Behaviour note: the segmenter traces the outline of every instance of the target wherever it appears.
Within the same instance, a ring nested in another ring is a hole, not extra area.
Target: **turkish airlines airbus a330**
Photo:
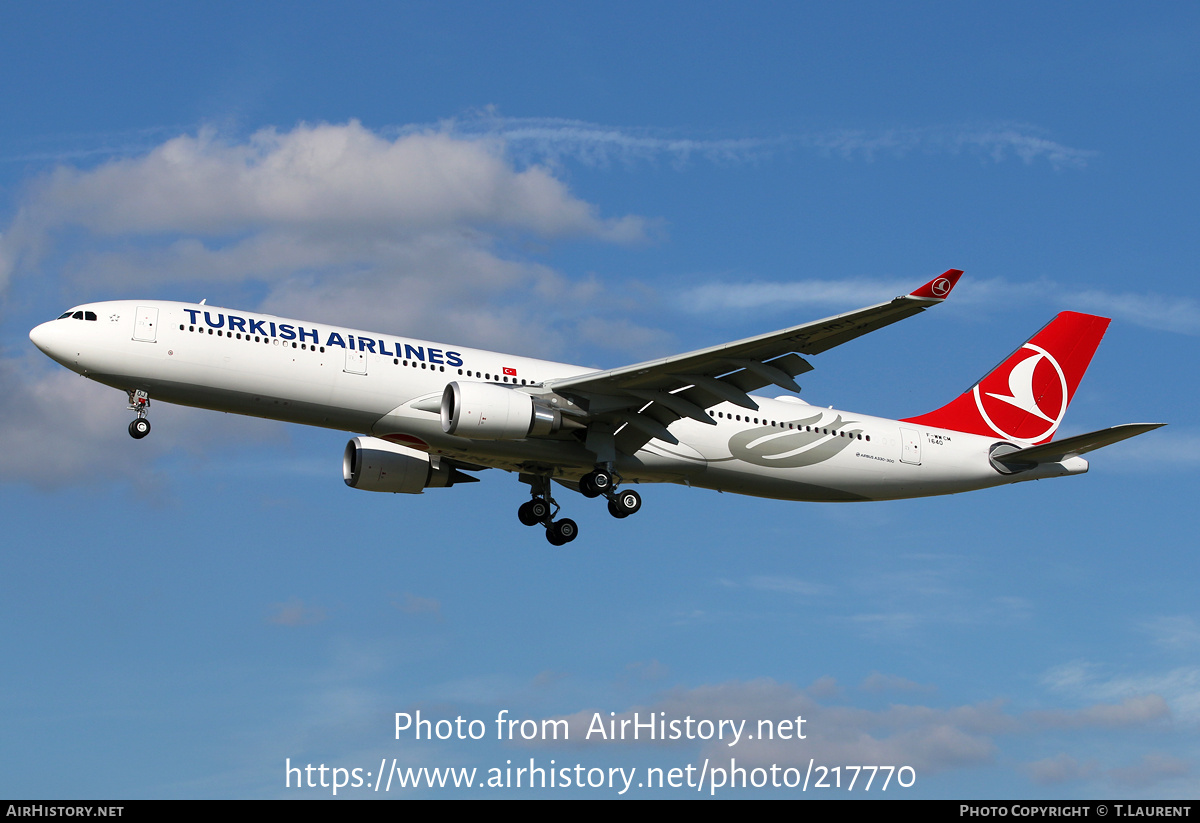
[[[941,303],[963,273],[952,269],[910,293],[878,305],[723,345],[601,372],[564,364],[196,304],[150,301],[103,302],[79,306],[31,330],[30,338],[44,353],[74,372],[129,393],[132,437],[147,436],[150,399],[360,433],[347,444],[342,462],[346,484],[366,491],[410,493],[478,480],[468,473],[493,467],[517,473],[533,496],[517,510],[522,524],[543,526],[552,545],[563,545],[578,536],[575,521],[559,517],[551,480],[591,498],[604,497],[614,518],[637,513],[642,500],[631,484],[669,482],[763,497],[802,501],[867,501],[938,495],[1088,471],[1084,453],[1151,430],[1163,424],[1129,424],[1053,441],[1072,397],[1108,326],[1109,319],[1063,311],[968,391],[937,411],[897,421],[809,405],[794,394],[768,399],[751,393],[771,385],[798,394],[795,377],[813,368],[803,356],[814,355]]]

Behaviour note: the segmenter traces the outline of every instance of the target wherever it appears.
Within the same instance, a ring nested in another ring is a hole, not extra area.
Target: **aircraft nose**
[[[51,323],[47,322],[34,327],[29,333],[29,338],[39,349],[45,353],[49,353],[50,339],[52,333],[49,329]]]
[[[38,349],[52,358],[61,362],[62,352],[67,346],[62,322],[48,321],[37,326],[30,331],[29,335],[30,339]]]

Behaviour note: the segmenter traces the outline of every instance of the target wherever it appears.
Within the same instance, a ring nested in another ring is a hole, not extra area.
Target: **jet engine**
[[[369,437],[356,437],[348,442],[343,456],[343,472],[345,483],[352,488],[369,491],[398,493],[419,494],[426,488],[446,487],[463,482],[477,482],[477,478],[468,475],[434,456],[381,439]]]
[[[561,412],[541,404],[530,395],[515,389],[488,383],[466,382],[451,382],[445,387],[440,408],[443,431],[449,434],[479,440],[519,440],[531,436],[545,436],[559,431],[563,425]]]

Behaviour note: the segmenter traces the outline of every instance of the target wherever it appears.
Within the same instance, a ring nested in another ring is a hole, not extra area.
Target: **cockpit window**
[[[91,311],[85,311],[84,315],[84,319],[90,321],[96,321],[97,317],[96,313]]]
[[[66,311],[68,312],[65,312],[56,319],[64,319],[70,317],[71,317],[72,313],[71,311]]]
[[[95,321],[98,319],[96,313],[92,311],[75,310],[77,311],[66,311],[56,319],[63,319],[70,318],[91,321]]]

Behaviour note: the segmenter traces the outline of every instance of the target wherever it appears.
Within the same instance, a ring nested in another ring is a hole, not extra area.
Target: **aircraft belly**
[[[848,501],[910,498],[959,492],[1012,482],[992,468],[987,457],[991,439],[913,426],[899,427],[896,422],[828,409],[804,407],[796,417],[794,408],[756,397],[766,418],[756,426],[705,426],[688,421],[671,428],[701,452],[707,469],[690,482],[699,486],[769,498],[809,501]]]
[[[707,463],[700,452],[683,442],[672,444],[657,440],[651,440],[631,457],[622,456],[618,461],[618,470],[625,476],[635,476],[648,482],[681,481],[691,482],[706,471]]]
[[[932,429],[903,427],[897,430],[895,439],[888,439],[895,448],[894,459],[887,465],[882,484],[867,487],[866,491],[874,500],[902,499],[958,493],[1000,485],[1011,481],[992,467],[988,458],[988,449],[994,441],[967,434]]]

